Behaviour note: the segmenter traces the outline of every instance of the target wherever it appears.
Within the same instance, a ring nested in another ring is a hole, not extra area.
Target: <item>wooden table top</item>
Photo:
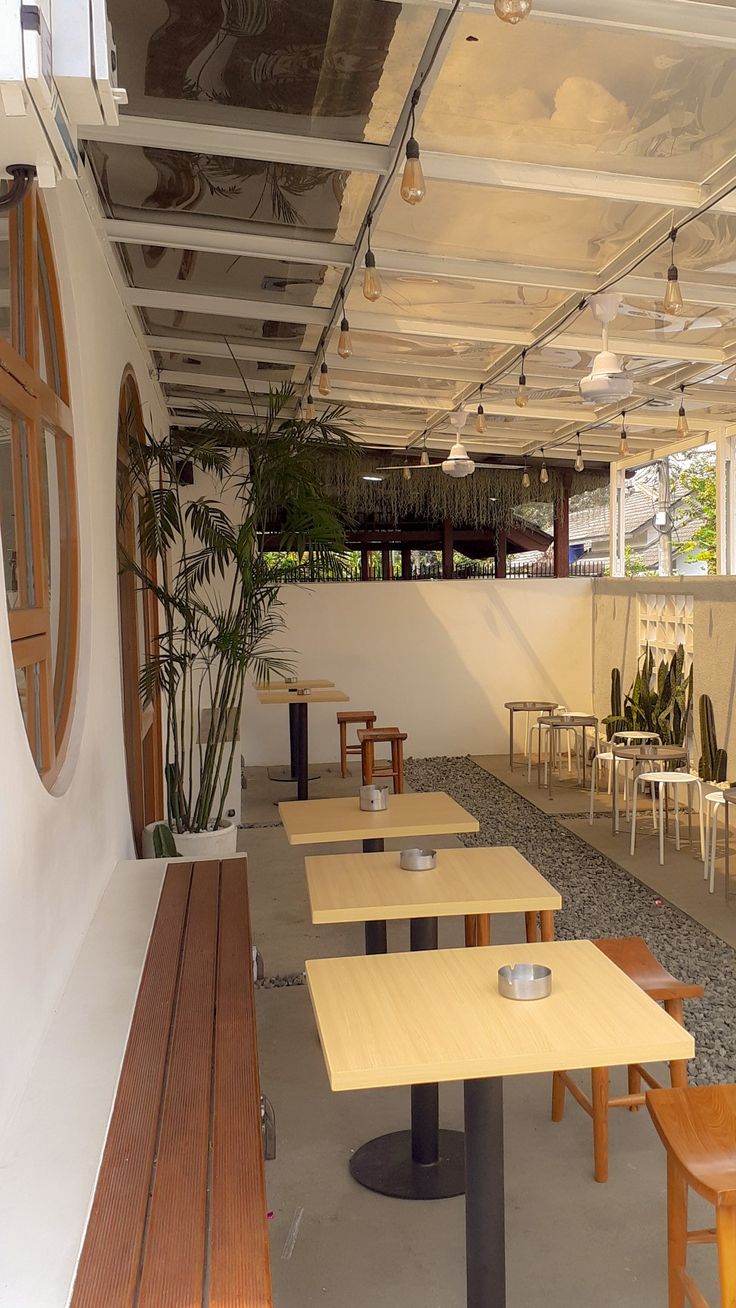
[[[436,869],[409,872],[399,866],[399,852],[313,856],[304,859],[313,923],[327,923],[517,912],[561,909],[562,901],[559,892],[513,847],[439,849]]]
[[[256,690],[272,692],[287,690],[294,691],[301,689],[325,689],[334,687],[335,682],[325,679],[304,679],[281,680],[255,682]]]
[[[688,757],[688,752],[686,746],[660,745],[653,745],[644,743],[639,745],[620,746],[616,744],[612,744],[612,753],[619,758],[633,760],[672,761]]]
[[[360,809],[358,796],[340,798],[282,802],[277,805],[289,844],[329,843],[365,839],[478,832],[480,823],[445,792],[421,792],[390,795],[388,808],[384,811],[367,812]]]
[[[292,690],[258,691],[258,699],[263,704],[306,703],[340,703],[349,702],[349,695],[337,689],[320,689],[310,690],[308,694],[304,694],[292,689]]]
[[[525,701],[513,701],[505,702],[504,707],[509,710],[518,711],[555,710],[558,706],[557,702],[544,701],[538,700],[527,700]]]
[[[351,1090],[692,1058],[694,1038],[589,941],[567,941],[312,960],[306,963],[307,979],[332,1090]],[[520,961],[538,962],[553,968],[552,993],[547,999],[518,1003],[501,997],[497,989],[497,968]]]

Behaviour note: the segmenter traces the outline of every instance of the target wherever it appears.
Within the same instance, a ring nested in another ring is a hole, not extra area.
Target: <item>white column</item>
[[[720,427],[716,433],[716,521],[717,543],[717,574],[722,575],[736,575],[736,438],[733,427]]]
[[[625,473],[623,465],[611,462],[610,469],[609,528],[609,555],[611,576],[623,577],[625,572]]]

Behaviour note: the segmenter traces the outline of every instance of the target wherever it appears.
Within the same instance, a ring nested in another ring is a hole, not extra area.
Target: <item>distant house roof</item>
[[[571,511],[570,518],[570,543],[584,543],[590,541],[608,540],[609,532],[609,503],[602,504]],[[657,501],[657,493],[649,488],[632,483],[626,484],[625,497],[625,530],[627,535],[631,534],[653,519]]]

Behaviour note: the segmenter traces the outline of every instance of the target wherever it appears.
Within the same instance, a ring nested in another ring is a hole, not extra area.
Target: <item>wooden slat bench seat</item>
[[[272,1308],[246,862],[235,857],[221,862],[171,863],[167,869],[145,963],[71,1301],[71,1308]]]

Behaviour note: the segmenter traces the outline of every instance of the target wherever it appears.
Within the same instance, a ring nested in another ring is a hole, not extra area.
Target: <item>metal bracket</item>
[[[36,169],[34,165],[26,164],[13,164],[6,167],[5,171],[11,176],[12,180],[7,189],[0,197],[0,211],[11,210],[21,203],[28,193],[36,177]]]

